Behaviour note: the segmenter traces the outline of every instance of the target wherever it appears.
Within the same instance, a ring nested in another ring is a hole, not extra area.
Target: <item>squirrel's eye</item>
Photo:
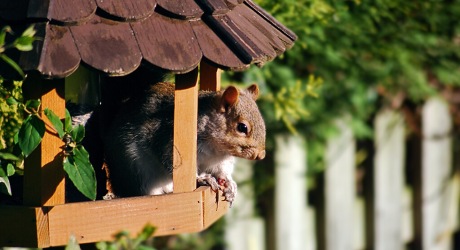
[[[247,134],[248,134],[248,128],[246,124],[242,123],[238,123],[237,126],[237,130],[242,133]]]

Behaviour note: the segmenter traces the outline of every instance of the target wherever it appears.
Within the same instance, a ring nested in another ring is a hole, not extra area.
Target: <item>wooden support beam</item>
[[[198,68],[186,74],[176,75],[175,90],[174,122],[173,165],[173,177],[174,193],[190,192],[196,189],[197,159],[197,128],[198,106]]]
[[[200,68],[200,89],[203,90],[215,91],[219,91],[221,87],[221,71],[218,67],[211,65],[205,61],[201,61]]]
[[[192,192],[154,196],[147,196],[115,199],[108,201],[103,200],[71,203],[40,208],[20,206],[0,206],[0,246],[7,246],[40,248],[66,245],[71,235],[75,236],[80,244],[93,242],[114,240],[114,235],[123,230],[129,231],[132,237],[136,236],[144,227],[148,223],[156,227],[155,236],[171,235],[175,234],[199,232],[210,226],[227,212],[229,203],[221,200],[217,201],[218,196],[222,200],[222,193],[217,194],[208,187],[201,187]]]
[[[70,203],[53,207],[49,213],[49,223],[50,245],[53,246],[66,245],[70,235],[74,235],[79,243],[84,243],[113,240],[113,236],[117,233],[123,230],[129,231],[132,237],[137,235],[147,223],[157,228],[155,232],[155,236],[167,235],[183,233],[188,233],[201,231],[203,227],[202,216],[202,192],[192,192],[188,193],[172,194],[157,196],[148,196],[116,199],[108,201],[101,201]]]
[[[18,246],[25,247],[40,247],[40,248],[49,246],[48,226],[48,217],[44,211],[45,209],[40,208],[13,206],[0,206],[0,246],[9,246],[14,247]]]
[[[205,186],[199,187],[196,191],[202,193],[203,197],[203,229],[205,229],[212,225],[216,221],[224,215],[225,215],[229,207],[229,202],[223,201],[222,197],[222,192],[220,191],[217,193],[210,188]]]
[[[45,134],[41,143],[37,148],[25,161],[24,186],[24,191],[23,196],[25,205],[32,206],[47,206],[61,204],[65,203],[65,175],[62,164],[62,149],[63,143],[61,139],[57,137],[51,125],[45,115],[41,112],[41,116],[47,125]],[[63,80],[44,80],[37,77],[30,77],[24,84],[24,94],[27,99],[41,99],[41,110],[48,108],[58,115],[61,119],[65,117],[65,105],[64,92],[65,86]]]

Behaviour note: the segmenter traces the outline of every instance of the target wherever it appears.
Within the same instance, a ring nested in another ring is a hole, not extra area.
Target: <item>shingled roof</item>
[[[8,0],[0,2],[0,18],[9,22],[34,23],[37,30],[37,36],[44,39],[36,41],[37,45],[33,51],[21,54],[20,65],[26,70],[37,70],[47,77],[56,78],[66,77],[76,70],[82,62],[109,75],[118,76],[130,74],[143,63],[177,73],[187,73],[196,67],[202,59],[223,69],[238,70],[246,69],[250,64],[263,65],[291,47],[296,39],[296,35],[277,21],[260,7],[250,0],[71,0]]]

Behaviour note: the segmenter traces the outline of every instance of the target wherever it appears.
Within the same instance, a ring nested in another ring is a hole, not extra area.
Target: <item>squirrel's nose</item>
[[[259,152],[256,157],[256,160],[261,160],[265,158],[266,152],[267,151],[263,150]]]

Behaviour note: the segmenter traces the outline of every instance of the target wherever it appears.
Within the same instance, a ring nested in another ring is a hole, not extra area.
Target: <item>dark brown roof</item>
[[[66,0],[1,0],[0,5],[0,19],[18,22],[36,23],[37,35],[42,38],[35,50],[21,55],[20,64],[26,70],[37,70],[49,77],[64,77],[74,72],[81,62],[110,75],[125,75],[134,71],[142,62],[177,73],[185,73],[195,68],[203,58],[223,69],[243,70],[253,63],[261,65],[279,55],[292,46],[296,38],[295,34],[281,24],[250,0]]]

